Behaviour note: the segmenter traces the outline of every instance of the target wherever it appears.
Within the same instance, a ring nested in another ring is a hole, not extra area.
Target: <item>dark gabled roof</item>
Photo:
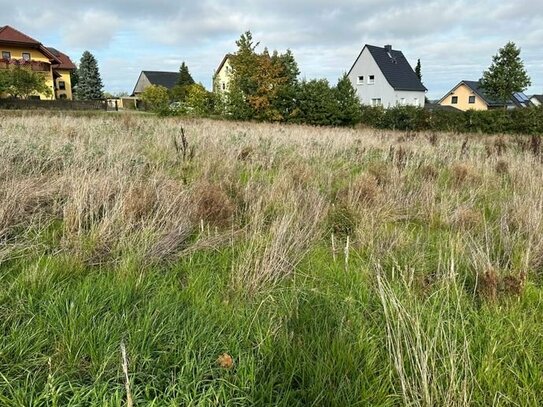
[[[539,101],[539,102],[543,104],[543,95],[533,95],[531,98],[531,99],[534,98]]]
[[[146,76],[149,81],[152,85],[157,85],[165,87],[168,89],[170,89],[177,85],[179,78],[179,72],[174,72],[152,71],[142,71],[142,74]]]
[[[502,107],[504,106],[503,102],[498,101],[490,97],[481,86],[480,81],[471,81],[463,80],[457,87],[462,83],[469,87],[472,91],[485,101],[486,104],[490,107]],[[507,103],[510,104],[510,102]]]
[[[379,47],[366,44],[348,73],[350,73],[366,47],[369,51],[385,77],[389,83],[395,90],[414,91],[426,92],[427,90],[419,79],[411,66],[401,51],[389,49],[390,51],[384,47]]]

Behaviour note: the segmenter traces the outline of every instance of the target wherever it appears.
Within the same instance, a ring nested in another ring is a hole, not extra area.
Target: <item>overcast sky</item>
[[[141,70],[177,71],[181,61],[186,61],[194,78],[210,88],[212,75],[225,53],[235,51],[235,41],[243,31],[252,30],[254,38],[270,49],[285,50],[289,48],[295,53],[303,78],[326,78],[333,82],[344,72],[348,71],[365,43],[382,46],[388,44],[402,51],[413,66],[421,58],[423,79],[431,99],[439,98],[462,79],[476,80],[490,64],[492,56],[508,41],[513,41],[520,47],[532,84],[526,94],[543,93],[543,5],[540,0],[291,0],[191,0],[97,0],[81,2],[72,0],[0,0],[0,25],[11,25],[44,43],[65,51],[76,63],[85,49],[89,50],[97,57],[106,90],[112,92],[124,91],[131,92]]]

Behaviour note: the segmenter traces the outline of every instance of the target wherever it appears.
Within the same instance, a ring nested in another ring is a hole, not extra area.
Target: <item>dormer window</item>
[[[375,76],[373,75],[369,75],[368,78],[368,83],[369,85],[373,85],[375,82]]]
[[[22,55],[22,59],[27,62],[30,61],[31,57],[30,53],[26,52],[23,52]]]
[[[358,85],[362,85],[364,82],[364,76],[358,76],[357,79],[357,83]]]

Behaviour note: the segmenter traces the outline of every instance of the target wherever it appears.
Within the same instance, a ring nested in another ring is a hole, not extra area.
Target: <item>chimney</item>
[[[392,50],[392,46],[390,45],[385,45],[384,48],[386,52],[390,53]]]

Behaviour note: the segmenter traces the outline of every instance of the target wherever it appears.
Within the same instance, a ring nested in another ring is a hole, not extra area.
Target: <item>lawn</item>
[[[543,404],[543,152],[537,136],[494,136],[388,132],[369,129],[340,129],[122,115],[0,115],[0,406],[537,406]]]

